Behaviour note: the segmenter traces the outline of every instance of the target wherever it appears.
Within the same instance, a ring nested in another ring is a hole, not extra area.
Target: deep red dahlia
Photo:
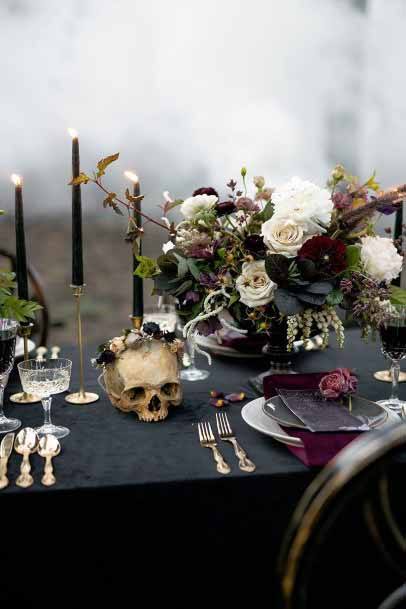
[[[315,236],[304,243],[298,253],[298,258],[312,260],[315,264],[317,269],[322,272],[329,275],[335,275],[343,271],[347,267],[346,256],[346,247],[343,241],[325,236]]]
[[[202,195],[204,194],[209,195],[219,196],[217,191],[212,187],[203,187],[199,188],[193,192],[193,196]]]

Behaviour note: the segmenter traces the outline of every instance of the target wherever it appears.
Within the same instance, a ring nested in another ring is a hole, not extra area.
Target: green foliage
[[[342,302],[344,297],[342,292],[338,289],[334,289],[327,295],[326,302],[329,305],[335,306],[341,303]]]
[[[406,290],[394,285],[393,284],[390,288],[391,295],[390,298],[390,302],[395,305],[397,304],[400,305],[406,305]]]
[[[265,269],[267,273],[271,280],[279,286],[282,286],[287,284],[289,276],[289,270],[290,264],[289,259],[281,254],[274,254],[266,256],[265,261]]]
[[[155,276],[160,272],[155,260],[146,256],[139,255],[135,257],[139,264],[138,265],[133,274],[144,279],[147,278],[151,278]]]
[[[105,170],[108,166],[119,158],[119,153],[116,153],[100,160],[97,164],[97,170],[98,170],[96,175],[97,179],[104,175],[105,175]]]
[[[348,245],[346,249],[346,259],[348,267],[347,271],[348,270],[353,270],[358,269],[360,261],[361,251],[360,247],[357,245]]]
[[[263,210],[256,215],[255,219],[258,219],[261,223],[265,222],[270,219],[273,215],[274,207],[273,209],[273,204],[271,200],[268,200]]]
[[[0,271],[0,317],[9,318],[13,319],[19,322],[24,322],[35,318],[35,312],[42,308],[42,307],[35,302],[23,300],[13,295],[12,293],[16,286],[14,273],[5,271]]]

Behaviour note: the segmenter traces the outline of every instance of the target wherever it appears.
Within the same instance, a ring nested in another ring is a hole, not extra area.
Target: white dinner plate
[[[280,427],[278,423],[263,412],[263,407],[265,399],[264,397],[260,397],[247,403],[241,410],[241,415],[244,421],[251,427],[259,432],[271,437],[280,442],[286,444],[299,447],[303,447],[302,441],[298,438],[289,435]],[[382,425],[382,427],[390,425],[399,420],[398,415],[387,409],[388,413],[388,417]]]

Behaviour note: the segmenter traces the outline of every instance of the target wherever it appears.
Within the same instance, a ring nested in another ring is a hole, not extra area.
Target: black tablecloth
[[[63,593],[75,599],[79,585],[92,597],[112,594],[117,599],[120,591],[147,584],[151,605],[162,594],[180,607],[189,604],[184,579],[194,583],[199,596],[199,582],[220,575],[219,568],[236,576],[230,584],[234,592],[252,587],[261,594],[275,584],[275,564],[281,540],[295,505],[316,472],[309,470],[282,445],[248,427],[241,418],[241,403],[227,408],[232,428],[258,468],[254,474],[239,472],[231,446],[222,443],[221,448],[233,469],[228,477],[217,474],[210,451],[198,446],[197,421],[214,420],[215,409],[209,405],[208,393],[211,388],[227,392],[245,389],[254,397],[247,384],[248,377],[266,368],[266,361],[215,359],[208,381],[184,384],[184,405],[174,410],[164,423],[143,423],[114,409],[97,384],[97,370],[86,369],[86,389],[101,393],[100,402],[84,406],[68,405],[60,395],[53,400],[53,421],[70,427],[72,433],[62,441],[62,454],[54,461],[58,485],[47,489],[39,483],[42,461],[36,454],[31,458],[36,484],[25,491],[12,484],[0,494],[3,536],[0,529],[0,551],[6,565],[3,569],[3,593],[13,594],[18,577],[15,570],[22,541],[31,539],[32,586],[39,586],[38,578],[48,559],[55,587],[67,584]],[[354,368],[359,374],[359,393],[374,400],[389,395],[390,385],[373,380],[372,372],[388,367],[376,343],[363,344],[357,331],[348,331],[344,351],[333,347],[324,352],[306,353],[297,357],[295,364],[300,371],[328,370],[343,365]],[[42,405],[13,405],[6,399],[6,413],[21,418],[24,425],[37,426],[42,420]],[[20,458],[13,454],[9,466],[9,478],[15,481]],[[65,349],[62,355],[77,360],[75,351]],[[9,385],[8,394],[18,387],[14,381]],[[76,365],[71,387],[76,388]],[[266,578],[257,582],[259,571]],[[406,384],[400,394],[406,397]]]

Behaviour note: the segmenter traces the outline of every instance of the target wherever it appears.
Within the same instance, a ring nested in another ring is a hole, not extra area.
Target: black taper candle
[[[82,214],[81,189],[81,185],[73,185],[72,188],[72,285],[79,286],[84,285],[83,264],[82,227]],[[80,165],[79,142],[76,133],[72,138],[72,178],[78,177],[80,173]]]
[[[20,178],[16,176],[13,180],[15,184],[15,223],[16,245],[16,277],[18,289],[18,295],[20,299],[28,300],[28,282],[27,271],[26,250],[24,224],[23,203],[22,186]]]
[[[143,317],[144,311],[143,288],[143,279],[133,274],[133,317]],[[134,210],[133,215],[135,222],[138,227],[142,227],[142,219],[139,211],[141,211],[141,202],[139,201],[134,204]],[[138,180],[134,185],[133,193],[134,197],[140,196],[140,184]],[[133,255],[133,271],[135,270],[138,264],[138,263]],[[142,250],[141,240],[140,238],[139,253],[141,256]]]

